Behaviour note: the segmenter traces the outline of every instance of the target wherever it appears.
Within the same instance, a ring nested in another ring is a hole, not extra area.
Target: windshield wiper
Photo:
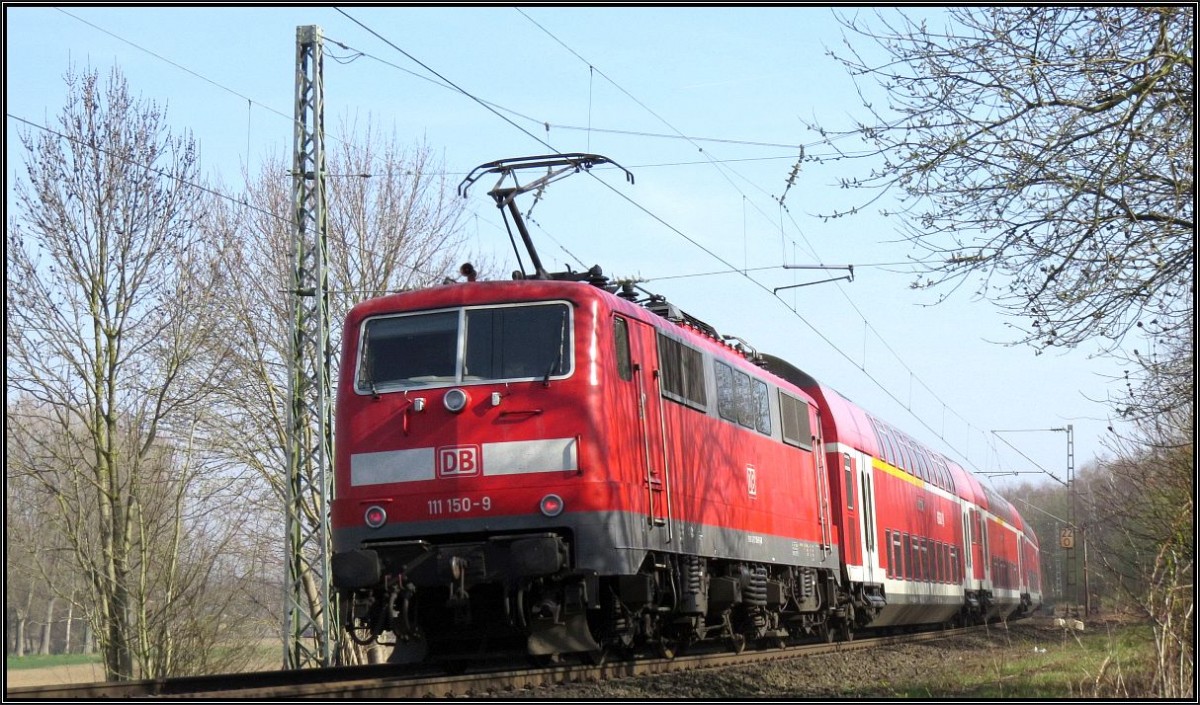
[[[543,385],[549,388],[549,381],[552,374],[556,369],[560,369],[564,358],[565,340],[567,332],[567,315],[564,310],[560,320],[559,343],[558,352],[554,360],[546,371],[543,380]]]
[[[376,387],[371,367],[371,350],[369,342],[370,334],[370,328],[368,324],[364,332],[363,345],[360,364],[361,364],[364,376],[364,380],[369,386],[374,400],[381,398]]]

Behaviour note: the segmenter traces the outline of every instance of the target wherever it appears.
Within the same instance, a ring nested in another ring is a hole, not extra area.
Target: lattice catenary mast
[[[286,532],[288,544],[284,626],[284,667],[288,669],[332,665],[337,619],[330,600],[329,541],[329,501],[332,497],[331,473],[327,471],[332,455],[332,424],[330,387],[327,224],[325,194],[326,161],[324,146],[323,62],[323,31],[316,25],[297,27],[293,192],[294,217],[291,290],[293,319],[289,376],[289,434]]]

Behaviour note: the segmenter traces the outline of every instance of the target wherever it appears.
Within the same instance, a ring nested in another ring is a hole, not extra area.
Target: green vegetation
[[[1048,632],[1046,637],[1037,640],[1014,639],[1006,645],[999,644],[994,652],[982,658],[963,661],[919,685],[909,684],[886,694],[890,697],[925,699],[931,697],[967,698],[972,699],[1120,698],[1146,697],[1152,691],[1156,652],[1152,628],[1148,625],[1126,625],[1108,628],[1101,626],[1086,632]]]
[[[99,653],[92,654],[33,655],[18,657],[10,656],[6,657],[6,670],[32,669],[59,666],[67,666],[94,663],[102,663]]]

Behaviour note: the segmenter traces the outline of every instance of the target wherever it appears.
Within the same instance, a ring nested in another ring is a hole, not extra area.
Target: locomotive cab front
[[[594,650],[584,614],[597,593],[595,566],[582,566],[573,551],[580,534],[609,530],[600,507],[610,489],[596,455],[604,412],[601,374],[594,359],[596,298],[588,285],[572,283],[496,282],[448,286],[387,297],[358,305],[347,319],[338,398],[333,579],[343,598],[343,620],[353,636],[365,643],[390,630],[397,638],[393,661],[421,660],[427,648],[469,657],[464,645],[491,649],[504,640],[516,640],[532,654]]]

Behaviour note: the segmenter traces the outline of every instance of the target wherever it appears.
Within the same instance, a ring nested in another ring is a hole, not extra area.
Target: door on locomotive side
[[[824,465],[834,454],[827,454],[822,436],[823,428],[820,411],[816,406],[803,401],[802,406],[809,417],[809,425],[814,461],[814,488],[817,501],[821,551],[823,559],[832,552],[834,543],[830,483],[829,473]],[[839,546],[839,560],[845,561],[845,546]],[[785,434],[788,423],[784,419]]]
[[[620,396],[629,407],[627,417],[633,421],[633,443],[630,448],[645,492],[646,525],[649,531],[664,533],[663,541],[669,540],[671,512],[664,443],[661,394],[659,389],[660,375],[658,364],[656,330],[651,326],[632,318],[614,315],[614,332],[618,353],[618,384],[627,392]]]

